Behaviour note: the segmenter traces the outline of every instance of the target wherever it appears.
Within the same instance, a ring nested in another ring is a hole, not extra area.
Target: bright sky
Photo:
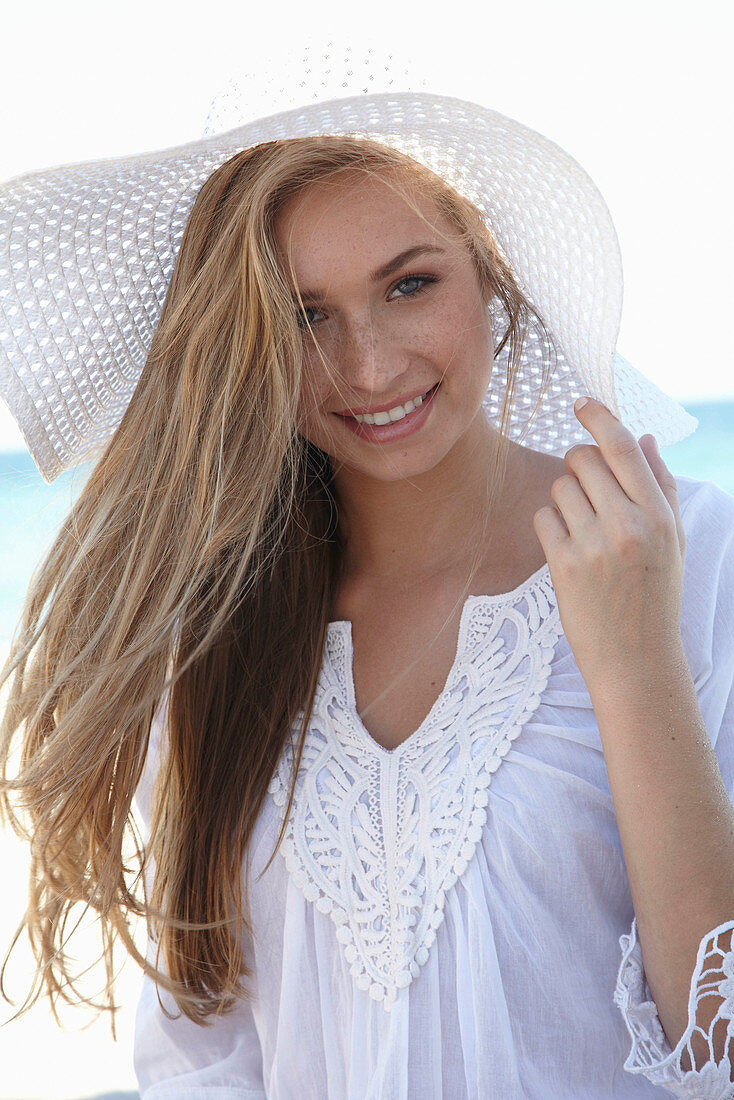
[[[504,3],[434,6],[369,1],[357,16],[351,3],[253,5],[210,0],[203,6],[182,1],[28,2],[3,13],[5,52],[0,67],[0,101],[3,105],[0,179],[50,165],[161,148],[200,137],[210,101],[231,73],[242,69],[266,76],[265,90],[290,82],[281,70],[291,48],[329,41],[389,48],[428,78],[431,90],[474,99],[530,125],[565,147],[591,174],[607,200],[619,234],[625,270],[625,304],[618,346],[623,355],[668,393],[684,402],[734,396],[734,356],[729,335],[734,286],[733,164],[732,7],[726,0],[613,0],[512,0]],[[0,449],[24,447],[20,434],[0,401]]]

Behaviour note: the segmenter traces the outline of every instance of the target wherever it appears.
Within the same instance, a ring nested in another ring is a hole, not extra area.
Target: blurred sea
[[[0,655],[7,648],[20,616],[24,595],[34,569],[50,546],[57,531],[84,483],[89,470],[83,466],[61,475],[50,485],[44,482],[29,455],[25,453],[0,453],[0,572]],[[734,399],[709,403],[685,403],[685,408],[700,421],[697,430],[686,439],[663,450],[662,456],[672,473],[715,483],[734,496]]]

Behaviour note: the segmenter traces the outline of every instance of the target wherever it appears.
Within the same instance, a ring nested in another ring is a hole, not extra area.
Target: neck
[[[372,583],[404,589],[422,584],[436,576],[456,572],[462,575],[472,558],[487,515],[490,482],[499,436],[484,414],[479,414],[465,434],[436,466],[418,475],[393,482],[380,481],[344,466],[335,473],[334,482],[345,549],[345,575],[351,582]],[[496,514],[488,523],[487,539],[502,521],[505,494],[503,490]],[[517,444],[508,444],[508,474]]]

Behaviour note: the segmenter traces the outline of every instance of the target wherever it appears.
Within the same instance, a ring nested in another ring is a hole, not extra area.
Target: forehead
[[[288,197],[282,207],[280,216],[288,219],[305,217],[344,205],[354,207],[379,205],[383,207],[409,208],[403,194],[410,194],[412,201],[427,215],[436,214],[435,205],[425,186],[416,179],[408,184],[406,177],[396,171],[386,171],[378,172],[350,167],[303,184],[298,192]]]
[[[409,200],[403,196],[404,181],[397,174],[384,178],[353,170],[339,173],[308,184],[299,194],[289,197],[280,209],[275,222],[275,236],[280,253],[291,257],[299,279],[307,277],[315,264],[322,271],[324,263],[332,263],[337,254],[363,259],[365,268],[375,259],[387,259],[386,252],[392,249],[391,255],[419,241],[430,241],[450,250],[457,231],[438,208],[432,196],[421,185],[409,187]]]

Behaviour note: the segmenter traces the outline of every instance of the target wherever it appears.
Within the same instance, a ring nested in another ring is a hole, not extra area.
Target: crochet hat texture
[[[9,407],[46,482],[91,454],[111,436],[122,418],[147,358],[186,223],[198,192],[210,174],[234,153],[264,141],[318,134],[351,134],[376,140],[421,162],[475,204],[508,260],[520,287],[549,326],[558,362],[536,418],[527,423],[540,391],[543,349],[538,334],[529,332],[521,364],[510,436],[538,450],[562,456],[574,443],[592,440],[573,414],[573,401],[584,392],[602,400],[636,436],[651,431],[663,447],[694,432],[698,422],[616,352],[622,304],[623,279],[619,245],[609,211],[597,187],[577,162],[558,145],[522,124],[474,102],[421,90],[372,90],[377,72],[389,84],[389,71],[368,52],[363,68],[350,59],[333,69],[341,90],[359,88],[358,93],[331,97],[323,58],[316,78],[306,75],[300,87],[318,87],[316,100],[254,118],[253,77],[234,79],[213,99],[202,138],[182,145],[129,156],[63,165],[20,175],[0,185],[0,393]],[[500,355],[484,403],[488,416],[499,423],[505,376]]]

